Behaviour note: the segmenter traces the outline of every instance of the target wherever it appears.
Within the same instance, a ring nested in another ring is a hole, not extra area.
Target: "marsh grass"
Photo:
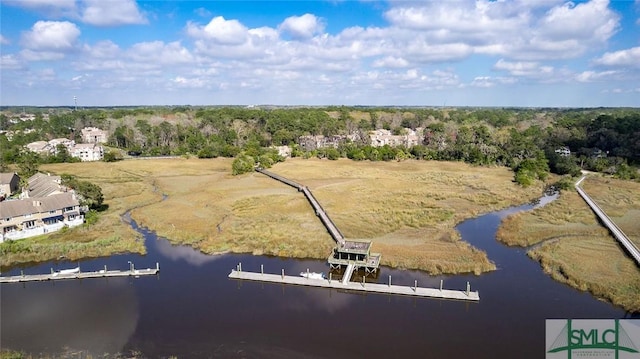
[[[66,233],[61,237],[51,237],[51,241],[71,241],[104,243],[106,248],[125,248],[114,246],[120,242],[140,243],[128,225],[121,220],[121,215],[130,209],[133,220],[176,243],[188,244],[206,253],[238,252],[304,258],[326,259],[334,243],[302,194],[289,187],[258,173],[230,176],[231,159],[162,159],[158,160],[133,160],[108,163],[86,163],[47,165],[44,170],[57,173],[69,173],[101,185],[109,208],[92,227]],[[457,223],[480,214],[527,202],[540,196],[541,187],[524,189],[513,183],[513,173],[507,168],[474,167],[463,163],[414,161],[394,162],[364,162],[290,159],[277,165],[271,170],[308,186],[347,238],[373,240],[373,251],[382,252],[383,265],[424,270],[434,273],[479,273],[496,268],[483,253],[462,241],[454,228]]]
[[[530,257],[540,262],[543,269],[555,279],[623,307],[631,311],[640,311],[640,269],[627,255],[624,250],[598,221],[596,217],[579,195],[574,191],[564,191],[559,199],[543,207],[531,211],[518,213],[503,220],[497,234],[499,240],[509,245],[528,246],[536,244],[528,253]],[[631,239],[637,243],[640,235],[640,184],[592,175],[583,182],[583,187],[587,192]]]

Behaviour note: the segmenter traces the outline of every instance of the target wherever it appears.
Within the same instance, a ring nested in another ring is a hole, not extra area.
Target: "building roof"
[[[9,173],[0,173],[0,184],[9,184],[12,180],[14,176],[18,177],[19,178],[17,174],[12,172],[7,172]]]
[[[37,152],[48,150],[50,146],[48,142],[44,141],[36,141],[26,145],[26,146],[30,151]]]
[[[28,179],[28,193],[30,198],[39,197],[44,197],[48,196],[57,192],[63,192],[64,190],[63,186],[61,186],[61,176],[53,176],[46,174],[41,173],[37,173]]]
[[[0,202],[0,218],[12,218],[29,214],[40,213],[63,209],[63,208],[79,206],[79,202],[73,193],[62,193],[40,198],[32,198],[20,200],[13,200]]]

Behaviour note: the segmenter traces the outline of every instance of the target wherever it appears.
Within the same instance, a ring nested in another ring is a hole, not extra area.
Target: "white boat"
[[[80,267],[76,267],[76,268],[67,269],[63,270],[61,270],[57,273],[62,274],[70,274],[79,273],[80,271]]]
[[[325,277],[324,273],[310,272],[302,272],[301,271],[300,276],[311,279],[325,279]]]

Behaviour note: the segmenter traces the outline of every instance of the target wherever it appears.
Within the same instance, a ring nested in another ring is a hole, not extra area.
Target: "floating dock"
[[[101,271],[83,272],[79,271],[75,272],[66,272],[62,271],[58,272],[51,270],[51,273],[46,274],[24,275],[25,274],[14,276],[0,277],[0,283],[15,283],[41,281],[65,280],[76,279],[104,278],[117,277],[137,277],[142,276],[155,275],[159,273],[159,264],[156,262],[156,268],[137,269],[130,263],[130,269],[126,271],[114,270],[107,270],[106,266]]]
[[[431,288],[417,287],[417,280],[414,286],[403,286],[388,284],[343,281],[332,279],[319,279],[307,278],[300,276],[287,276],[283,274],[268,274],[264,273],[250,272],[235,269],[227,276],[231,279],[255,281],[326,288],[348,291],[401,295],[418,297],[470,301],[479,302],[479,293],[476,291],[470,291],[467,283],[467,290],[450,290],[439,288]]]

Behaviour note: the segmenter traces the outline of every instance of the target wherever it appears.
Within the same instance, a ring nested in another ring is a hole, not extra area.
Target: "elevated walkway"
[[[352,263],[349,263],[344,273],[342,280],[342,284],[345,285],[350,282],[350,280],[353,274],[355,267],[356,266]]]
[[[303,193],[313,208],[315,212],[331,236],[338,245],[343,245],[345,241],[344,237],[337,227],[327,214],[326,212],[307,187],[281,176],[258,167],[254,170],[294,188]]]
[[[628,237],[606,214],[591,198],[580,186],[580,185],[587,176],[583,176],[580,180],[576,182],[575,187],[580,196],[581,196],[600,220],[609,230],[614,237],[626,250],[635,261],[638,266],[640,266],[640,250]]]

